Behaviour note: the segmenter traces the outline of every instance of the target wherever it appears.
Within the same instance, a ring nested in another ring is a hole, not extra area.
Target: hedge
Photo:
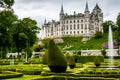
[[[96,56],[86,56],[74,55],[74,58],[77,63],[83,63],[90,62],[94,62]],[[98,56],[99,60],[102,62],[104,62],[104,57],[102,56]]]
[[[15,71],[28,75],[40,75],[42,71],[40,70],[26,70],[18,69]]]
[[[111,78],[97,77],[73,77],[59,76],[47,76],[49,77],[44,77],[33,79],[30,80],[115,80],[115,78]]]
[[[24,75],[21,73],[8,71],[1,71],[0,74],[0,79],[1,79],[14,78],[18,77],[22,77]]]

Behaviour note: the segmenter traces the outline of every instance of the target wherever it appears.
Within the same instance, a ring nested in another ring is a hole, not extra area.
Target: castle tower
[[[86,5],[84,13],[85,21],[85,30],[86,34],[89,34],[89,23],[90,17],[90,13],[88,5],[88,2],[86,0]]]
[[[88,2],[86,2],[86,5],[84,13],[90,13],[88,6]]]
[[[96,2],[96,5],[93,10],[91,14],[91,19],[95,27],[93,27],[94,33],[97,31],[99,31],[103,32],[103,26],[102,28],[103,19],[103,15],[102,11]]]
[[[60,17],[60,19],[61,21],[64,17],[64,12],[63,5],[61,5]]]

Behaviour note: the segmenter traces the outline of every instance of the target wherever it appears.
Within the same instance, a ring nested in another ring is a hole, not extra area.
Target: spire
[[[88,2],[86,0],[86,5],[84,13],[89,13]]]
[[[96,5],[94,9],[98,9],[101,10],[97,3],[96,4]]]
[[[60,15],[64,14],[63,5],[61,5],[61,8]]]
[[[46,19],[45,17],[44,24],[46,24]]]

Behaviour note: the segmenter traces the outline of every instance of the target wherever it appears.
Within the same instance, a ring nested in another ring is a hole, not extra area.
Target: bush
[[[94,63],[96,67],[99,67],[101,63],[98,57],[96,56]]]
[[[18,77],[22,77],[24,75],[21,73],[8,71],[2,71],[1,73],[3,74],[0,74],[0,79],[1,79],[14,78]]]
[[[43,64],[47,64],[48,60],[47,61],[48,57],[48,50],[45,50],[45,53],[43,54],[42,61]]]
[[[76,64],[73,56],[70,56],[68,63],[71,69],[72,69],[76,67]]]
[[[59,72],[57,73],[62,72],[66,72],[67,66],[67,62],[66,58],[59,48],[57,46],[53,40],[50,40],[48,50],[48,65],[51,71],[54,72]]]
[[[102,54],[105,58],[106,54],[106,50],[104,49],[102,50],[101,51]]]
[[[93,62],[95,61],[95,57],[97,56],[84,56],[74,55],[74,58],[76,63],[80,63]],[[98,56],[98,57],[100,61],[100,62],[104,62],[104,57],[102,56]]]

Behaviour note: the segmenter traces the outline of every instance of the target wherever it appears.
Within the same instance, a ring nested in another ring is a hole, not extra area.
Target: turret
[[[64,12],[63,5],[61,5],[60,17],[60,20],[64,18]]]
[[[86,5],[84,13],[90,13],[88,6],[88,3],[86,1]]]

